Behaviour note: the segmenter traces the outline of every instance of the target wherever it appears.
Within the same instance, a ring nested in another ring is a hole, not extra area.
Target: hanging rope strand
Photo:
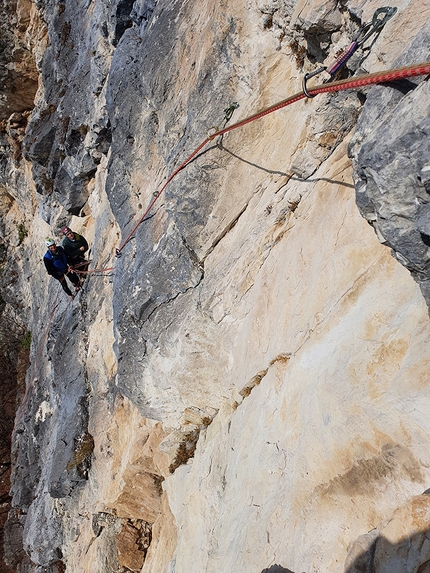
[[[123,249],[131,239],[167,186],[182,169],[214,138],[244,126],[269,114],[279,110],[307,97],[308,93],[312,97],[321,93],[335,92],[352,89],[357,89],[365,86],[390,82],[411,77],[430,74],[430,62],[426,62],[409,66],[346,79],[316,86],[307,90],[307,94],[304,91],[295,94],[290,97],[233,124],[226,126],[210,135],[175,169],[162,186],[153,199],[145,211],[121,245],[116,251],[116,256],[120,257]]]

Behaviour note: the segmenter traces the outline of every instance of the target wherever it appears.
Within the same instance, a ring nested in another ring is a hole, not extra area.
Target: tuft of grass
[[[170,474],[174,472],[179,466],[186,464],[188,460],[194,456],[194,454],[199,436],[200,430],[195,430],[184,435],[184,439],[179,445],[175,458],[169,467]]]
[[[73,457],[71,461],[67,464],[66,469],[70,470],[90,460],[92,453],[94,449],[94,440],[92,436],[87,431],[85,434],[76,440],[75,449],[73,453]]]
[[[22,348],[26,350],[30,350],[32,339],[32,333],[31,331],[27,331],[24,335],[21,340],[21,344]]]
[[[296,62],[296,64],[300,69],[303,68],[304,62],[307,55],[307,49],[303,46],[295,39],[289,44],[289,46],[292,52]]]
[[[18,237],[19,241],[19,245],[21,244],[28,235],[28,231],[23,223],[18,223],[20,224],[17,224]]]

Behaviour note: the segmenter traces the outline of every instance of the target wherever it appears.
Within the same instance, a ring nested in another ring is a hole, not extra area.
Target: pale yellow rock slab
[[[428,538],[428,534],[430,519],[430,495],[422,495],[414,497],[395,511],[391,519],[384,526],[379,529],[379,536],[377,541],[374,560],[376,573],[407,573],[417,571],[424,573],[428,572],[430,561],[430,542]]]
[[[384,247],[380,245],[372,229],[357,213],[343,147],[332,160],[332,171],[318,173],[320,180],[303,192],[301,201],[288,220],[289,229],[262,260],[248,288],[238,294],[240,281],[226,277],[218,288],[218,304],[224,304],[233,320],[221,319],[220,324],[231,339],[234,350],[228,373],[238,390],[267,369],[260,382],[234,413],[222,410],[199,444],[193,464],[180,469],[165,483],[179,532],[175,566],[193,572],[203,569],[209,573],[221,570],[236,572],[262,570],[275,562],[294,571],[322,569],[341,573],[348,544],[362,533],[371,530],[409,496],[425,490],[429,463],[428,449],[429,422],[425,415],[429,408],[428,392],[411,391],[411,386],[429,387],[424,373],[428,370],[430,333],[427,310],[417,285]],[[239,248],[237,270],[246,258],[246,249],[259,253],[259,238],[250,244],[239,240],[247,225],[245,216],[231,232],[231,253]],[[214,250],[214,274],[228,253]],[[199,531],[199,541],[190,545],[191,529]]]

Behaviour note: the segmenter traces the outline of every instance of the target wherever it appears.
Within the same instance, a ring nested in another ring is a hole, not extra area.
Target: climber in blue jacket
[[[48,249],[44,256],[43,260],[48,274],[56,279],[60,282],[65,293],[69,296],[73,298],[74,296],[70,290],[65,278],[67,276],[74,286],[76,293],[80,288],[80,278],[70,269],[64,249],[60,246],[57,246],[54,240],[50,238],[46,238],[45,243]]]

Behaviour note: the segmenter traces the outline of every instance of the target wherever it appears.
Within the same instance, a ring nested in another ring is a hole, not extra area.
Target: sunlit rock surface
[[[323,95],[299,102],[213,140],[170,183],[139,227],[134,227],[169,176],[224,118],[224,110],[237,101],[231,124],[300,90],[303,74],[331,62],[381,6],[370,0],[341,3],[280,1],[168,2],[164,0],[51,2],[5,4],[5,16],[19,27],[5,35],[5,60],[11,71],[25,66],[19,106],[10,77],[2,83],[0,149],[2,301],[32,333],[30,362],[13,433],[12,505],[5,533],[7,563],[17,571],[95,573],[138,571],[145,573],[293,573],[426,572],[430,567],[427,547],[430,451],[429,388],[430,333],[428,295],[428,83],[422,76],[400,84]],[[371,72],[429,60],[427,3],[396,1],[397,12],[380,32],[350,59],[342,75]],[[59,239],[66,224],[90,242],[91,273],[73,302],[47,274],[42,263],[45,235]],[[12,57],[26,37],[28,58]]]

